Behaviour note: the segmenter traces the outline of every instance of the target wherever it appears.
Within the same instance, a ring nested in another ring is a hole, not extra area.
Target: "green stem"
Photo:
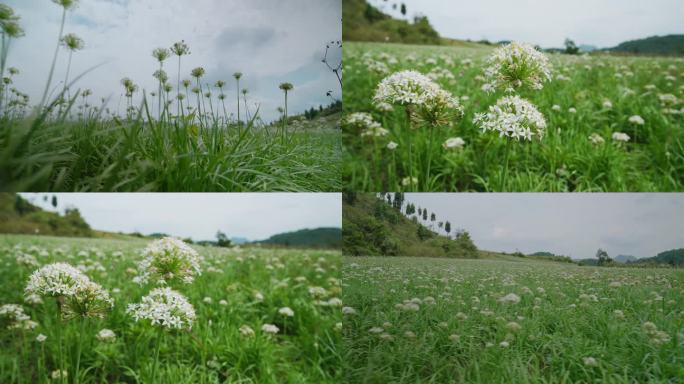
[[[429,190],[430,171],[431,165],[431,159],[432,151],[433,137],[434,127],[431,126],[430,129],[429,139],[428,146],[427,160],[426,173],[424,177],[425,181],[425,191]]]
[[[508,163],[510,148],[510,139],[506,139],[505,151],[504,160],[504,168],[502,174],[500,186],[501,186],[501,190],[498,192],[504,192],[506,191],[506,187],[505,187],[508,168]]]
[[[64,27],[67,8],[64,6],[61,20],[60,31],[58,36],[57,45],[54,54],[51,67],[45,89],[41,101],[39,105],[39,109],[42,109],[47,97],[48,92],[50,87],[58,55],[59,47],[63,32]]]
[[[239,79],[240,78],[236,79],[237,85],[237,113],[238,133],[238,137],[240,134],[240,102],[239,98],[240,90]]]
[[[82,348],[82,343],[85,332],[86,319],[82,318],[80,321],[80,332],[78,336],[77,346],[76,361],[75,369],[73,374],[74,376],[74,384],[79,384],[79,372],[81,356]]]
[[[152,371],[152,379],[149,383],[154,384],[155,383],[157,367],[158,366],[159,354],[160,345],[161,343],[162,330],[161,327],[158,331],[157,335],[155,351],[155,356],[154,363]]]

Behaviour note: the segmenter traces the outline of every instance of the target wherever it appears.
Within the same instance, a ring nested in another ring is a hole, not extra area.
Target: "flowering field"
[[[342,272],[344,296],[343,318],[344,374],[346,381],[352,383],[405,383],[428,382],[442,383],[603,382],[612,383],[679,382],[684,375],[684,272],[679,270],[580,267],[550,262],[511,262],[507,261],[391,258],[359,258],[345,258]]]
[[[555,55],[544,54],[525,44],[514,43],[499,49],[413,46],[395,44],[347,43],[344,50],[344,110],[343,141],[345,146],[343,178],[350,190],[459,191],[678,191],[684,188],[684,61],[680,58],[655,58]]]
[[[158,68],[146,78],[108,78],[99,80],[119,90],[111,94],[93,94],[93,77],[108,73],[99,65],[81,73],[73,73],[70,65],[77,63],[82,50],[87,49],[87,39],[70,33],[64,35],[65,19],[79,4],[79,0],[45,0],[45,6],[54,8],[54,17],[61,15],[62,24],[53,55],[47,53],[35,60],[52,60],[42,98],[31,101],[26,89],[19,89],[13,84],[23,77],[43,77],[45,74],[28,73],[20,66],[6,65],[11,55],[10,47],[21,43],[25,33],[21,16],[4,3],[0,5],[0,187],[3,191],[177,191],[192,192],[259,191],[337,191],[341,190],[339,111],[339,102],[329,92],[330,105],[295,115],[288,111],[288,99],[298,92],[296,85],[286,82],[272,84],[282,95],[277,117],[268,121],[262,118],[264,114],[260,95],[251,93],[243,84],[254,80],[249,73],[236,72],[222,74],[223,79],[213,80],[203,66],[192,65],[191,47],[183,41],[169,42],[166,47],[150,47],[148,60]],[[67,64],[65,74],[54,71],[58,63]]]
[[[340,374],[341,289],[338,279],[341,258],[336,252],[255,249],[221,249],[189,246],[174,238],[155,241],[74,239],[1,235],[0,240],[0,344],[0,383],[41,383],[46,382],[91,383],[114,382],[139,383],[232,383],[335,382]]]

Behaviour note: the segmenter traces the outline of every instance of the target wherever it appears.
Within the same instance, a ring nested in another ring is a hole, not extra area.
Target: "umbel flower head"
[[[0,320],[6,319],[8,329],[31,329],[35,328],[38,324],[30,319],[30,316],[25,313],[23,308],[21,305],[13,304],[5,304],[0,307]]]
[[[25,293],[27,296],[32,294],[52,296],[74,296],[81,285],[89,282],[89,278],[76,268],[66,263],[55,263],[46,265],[33,272],[25,289]]]
[[[361,137],[370,136],[376,137],[380,136],[384,136],[388,134],[387,130],[383,128],[379,122],[374,121],[373,117],[369,113],[361,112],[355,112],[346,116],[343,122],[344,125],[353,132],[361,131]]]
[[[488,66],[485,70],[485,76],[487,83],[482,86],[483,90],[487,92],[492,92],[496,89],[502,89],[508,92],[513,92],[518,89],[523,88],[530,88],[534,90],[539,90],[543,88],[543,83],[551,80],[551,67],[546,56],[527,43],[513,42],[497,49],[494,52],[488,59]]]
[[[61,40],[61,44],[69,50],[73,52],[84,48],[84,43],[83,39],[72,33],[64,35]]]
[[[142,319],[150,321],[152,326],[159,326],[165,329],[191,329],[192,324],[196,317],[194,308],[183,295],[169,288],[158,288],[152,290],[148,295],[143,297],[141,303],[128,305],[126,312],[132,316],[136,322]]]
[[[185,44],[184,40],[182,40],[179,42],[174,43],[170,49],[171,52],[177,56],[187,55],[191,53],[188,45],[186,44]]]
[[[153,50],[152,55],[157,61],[161,63],[167,59],[170,55],[170,51],[168,49],[164,48],[157,48]]]
[[[377,106],[392,104],[407,106],[411,114],[412,121],[416,127],[425,123],[435,126],[451,124],[461,116],[463,112],[458,99],[442,88],[428,77],[416,71],[399,71],[383,79],[377,88],[373,100]]]
[[[205,73],[205,71],[203,67],[195,67],[191,72],[191,76],[196,78],[198,79],[202,77]]]
[[[165,237],[149,244],[143,252],[143,258],[139,264],[137,269],[142,272],[138,279],[139,283],[144,284],[151,280],[159,284],[166,284],[177,279],[187,284],[191,283],[196,275],[201,275],[200,262],[200,256],[196,251],[181,240],[169,237]]]
[[[55,263],[44,266],[36,271],[30,276],[25,291],[26,296],[37,295],[46,295],[60,298],[62,316],[67,319],[78,317],[103,317],[105,312],[113,307],[113,301],[107,292],[98,284],[93,282],[77,268],[65,263]]]
[[[65,304],[62,308],[62,316],[66,319],[70,319],[79,317],[86,318],[92,317],[103,318],[105,313],[113,307],[113,301],[110,297],[107,291],[102,288],[99,284],[91,281],[76,285],[74,296],[66,296]]]
[[[489,107],[488,113],[479,113],[474,116],[474,124],[480,127],[484,131],[498,131],[500,136],[507,136],[518,140],[522,139],[531,140],[535,137],[542,139],[545,132],[546,124],[544,117],[536,108],[533,104],[517,96],[507,96],[498,100],[496,104]]]

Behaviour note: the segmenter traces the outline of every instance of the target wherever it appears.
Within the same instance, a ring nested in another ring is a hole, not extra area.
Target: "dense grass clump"
[[[0,383],[59,383],[60,369],[66,372],[66,382],[91,383],[119,382],[136,383],[337,383],[341,374],[340,346],[341,336],[339,253],[332,251],[280,250],[254,248],[228,249],[193,246],[192,260],[200,259],[201,274],[194,274],[192,281],[167,281],[171,292],[140,277],[145,264],[139,261],[155,252],[153,248],[141,254],[148,242],[140,240],[104,240],[42,237],[21,235],[2,235],[0,239],[0,275],[4,277],[0,290]],[[24,291],[30,275],[39,268],[57,262],[67,263],[79,270],[59,264],[53,268],[77,275],[81,273],[113,298],[113,307],[102,314],[102,318],[60,317],[60,311],[68,300],[47,296],[26,295]],[[128,306],[144,302],[143,296],[182,296],[194,310],[194,320],[177,327],[150,324],[144,317],[135,321],[134,316],[158,316],[139,306]],[[29,319],[12,317],[18,311],[28,315]],[[174,269],[173,265],[160,263],[155,266]]]
[[[493,87],[486,71],[492,51],[487,48],[464,48],[367,43],[348,43],[345,47],[344,108],[347,122],[343,128],[344,155],[343,178],[349,190],[364,191],[681,191],[684,185],[684,62],[678,58],[662,58],[550,55],[551,79],[541,87],[523,87],[530,78],[537,75],[527,61],[508,68],[499,68],[499,76],[509,84],[508,90]],[[452,96],[425,113],[424,96],[413,101],[382,102],[377,96],[387,93],[383,80],[402,71],[408,79],[423,79],[419,74],[426,75],[434,84],[410,91],[428,95],[437,86]],[[516,115],[520,135],[531,127],[532,138],[503,136],[511,115]]]
[[[191,119],[181,118],[170,121],[159,121],[144,118],[142,112],[137,118],[127,119],[116,118],[102,119],[95,117],[74,121],[66,119],[44,121],[28,119],[0,119],[0,189],[12,191],[304,191],[331,191],[340,189],[340,136],[336,124],[336,114],[310,121],[298,120],[288,128],[289,134],[284,138],[281,125],[243,125],[240,132],[238,125],[212,123],[204,128]]]
[[[345,383],[608,383],[677,382],[684,376],[684,270],[582,267],[553,262],[350,257],[344,259],[343,277],[344,285],[343,368]]]

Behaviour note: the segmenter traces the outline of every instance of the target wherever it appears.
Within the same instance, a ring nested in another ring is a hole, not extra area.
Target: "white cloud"
[[[450,221],[453,228],[462,228],[468,230],[479,247],[488,250],[514,251],[519,250],[525,253],[548,251],[577,258],[593,257],[599,247],[606,249],[613,256],[620,254],[630,254],[640,257],[649,257],[668,249],[684,247],[680,234],[684,209],[684,194],[601,194],[519,193],[515,194],[407,193],[406,200],[437,214],[437,221]]]
[[[684,8],[679,0],[653,0],[649,1],[635,0],[489,0],[467,1],[421,0],[401,0],[407,5],[409,16],[419,13],[427,15],[433,25],[443,36],[462,39],[517,40],[538,44],[544,47],[561,47],[566,36],[572,38],[579,44],[586,44],[608,47],[614,46],[623,41],[657,35],[682,33],[682,21],[684,17]],[[380,0],[372,0],[374,4],[384,5],[385,9],[398,16],[398,11],[391,11],[391,3]]]
[[[110,107],[116,109],[122,90],[119,82],[122,77],[130,77],[149,92],[156,88],[156,81],[151,75],[159,66],[150,54],[155,47],[168,47],[176,41],[185,40],[193,54],[182,58],[181,78],[189,77],[191,68],[203,66],[207,73],[205,81],[212,85],[218,79],[228,80],[229,90],[235,90],[232,74],[237,70],[245,73],[241,85],[250,88],[251,100],[262,102],[263,119],[269,120],[277,117],[276,107],[282,104],[278,83],[285,81],[293,82],[295,87],[288,110],[297,113],[312,105],[327,104],[326,92],[332,88],[339,97],[340,91],[336,79],[319,60],[326,41],[341,39],[341,0],[293,0],[285,2],[276,0],[232,1],[208,0],[89,0],[80,2],[78,7],[67,15],[65,33],[73,32],[85,39],[86,49],[74,54],[71,78],[102,62],[107,64],[84,77],[76,86],[92,89],[97,98],[112,96]],[[47,0],[9,0],[8,4],[20,14],[27,35],[14,43],[7,63],[22,70],[14,85],[30,95],[33,103],[40,100],[48,74],[59,28],[61,8]],[[61,51],[52,86],[60,88],[66,68],[66,55]],[[177,66],[176,56],[164,63],[175,89]],[[227,91],[229,112],[235,112],[233,93]],[[299,95],[299,88],[315,90]],[[308,73],[300,73],[304,67]]]

